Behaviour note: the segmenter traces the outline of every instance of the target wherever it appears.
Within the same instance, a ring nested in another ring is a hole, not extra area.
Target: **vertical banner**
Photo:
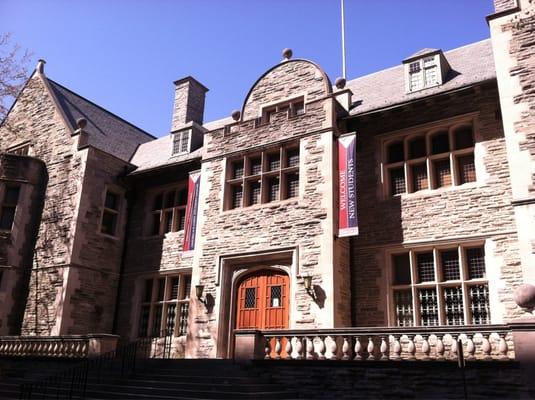
[[[200,184],[200,171],[190,172],[188,187],[188,195],[186,212],[185,221],[184,234],[183,251],[189,251],[195,249],[195,241],[197,225],[197,220]]]
[[[350,134],[341,135],[338,140],[339,186],[339,228],[338,237],[344,237],[358,235],[357,206],[356,177],[356,133],[348,133]]]

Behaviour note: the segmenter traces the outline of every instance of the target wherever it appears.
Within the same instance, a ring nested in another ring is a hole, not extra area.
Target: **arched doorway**
[[[287,329],[289,326],[289,279],[288,275],[280,271],[266,270],[261,270],[247,275],[239,281],[236,293],[236,322],[235,327],[238,329],[259,329],[263,330],[276,329]]]

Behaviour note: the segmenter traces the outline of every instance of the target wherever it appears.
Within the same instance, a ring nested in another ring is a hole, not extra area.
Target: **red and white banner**
[[[188,187],[188,196],[185,220],[184,234],[183,251],[189,251],[195,249],[195,241],[197,226],[198,205],[199,201],[200,177],[200,171],[190,172]]]
[[[338,236],[342,237],[358,235],[357,204],[356,177],[356,133],[349,133],[339,137],[338,141],[339,185],[339,229]]]

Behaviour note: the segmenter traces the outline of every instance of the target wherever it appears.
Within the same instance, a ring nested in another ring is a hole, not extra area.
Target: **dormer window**
[[[406,86],[406,90],[408,93],[443,84],[450,67],[441,50],[433,49],[423,49],[402,62],[405,64]]]
[[[181,154],[189,152],[190,148],[190,136],[191,130],[189,129],[181,131],[173,133],[173,155]]]

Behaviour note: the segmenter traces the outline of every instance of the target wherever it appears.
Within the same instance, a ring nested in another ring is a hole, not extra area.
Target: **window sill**
[[[110,239],[115,241],[119,241],[120,239],[120,237],[116,235],[112,235],[98,231],[98,235],[102,236],[102,237]]]
[[[269,208],[271,207],[276,208],[293,203],[298,204],[301,199],[300,197],[294,197],[288,199],[259,204],[243,207],[236,208],[228,210],[223,210],[220,214],[230,214],[242,212],[247,211],[257,210],[265,208]]]
[[[465,184],[457,185],[452,185],[438,188],[434,189],[428,189],[420,190],[415,192],[407,193],[403,193],[394,195],[390,195],[384,200],[388,200],[394,198],[408,199],[420,197],[430,197],[436,195],[440,195],[452,191],[468,189],[479,189],[485,187],[486,185],[476,182],[470,182]]]

